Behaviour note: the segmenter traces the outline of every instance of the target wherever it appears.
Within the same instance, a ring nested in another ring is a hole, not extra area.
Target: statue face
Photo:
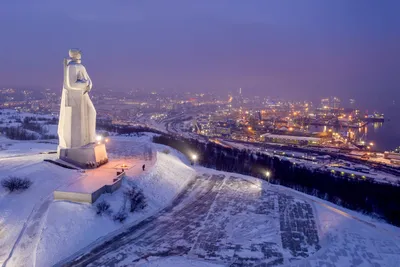
[[[80,60],[81,58],[81,51],[77,49],[70,49],[69,52],[69,56],[74,60]]]

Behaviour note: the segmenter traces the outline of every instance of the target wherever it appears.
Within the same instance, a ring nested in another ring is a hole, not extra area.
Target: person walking
[[[144,172],[145,170],[145,164],[143,164],[142,169]]]

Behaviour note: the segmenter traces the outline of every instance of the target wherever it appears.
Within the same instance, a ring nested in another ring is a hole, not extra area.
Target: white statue
[[[62,94],[58,129],[59,141],[59,149],[64,149],[81,147],[87,145],[87,144],[96,142],[96,111],[88,94],[92,88],[92,82],[85,68],[81,63],[81,52],[76,49],[70,49],[69,54],[70,58],[64,60],[64,81]]]

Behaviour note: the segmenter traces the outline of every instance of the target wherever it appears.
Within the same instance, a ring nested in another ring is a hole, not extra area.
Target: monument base
[[[84,146],[76,148],[63,148],[59,147],[58,151],[59,157],[62,160],[82,168],[96,168],[108,162],[108,159],[105,144],[89,144]]]

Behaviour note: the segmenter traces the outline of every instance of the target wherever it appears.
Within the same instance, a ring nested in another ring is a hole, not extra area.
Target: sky
[[[62,63],[70,48],[80,48],[83,54],[81,59],[94,83],[94,89],[110,88],[118,90],[127,90],[135,88],[165,88],[180,91],[200,91],[224,93],[242,88],[244,93],[303,100],[315,100],[327,96],[337,95],[343,99],[354,98],[360,103],[374,105],[400,102],[400,1],[396,0],[325,0],[250,0],[204,0],[200,1],[178,0],[83,1],[25,0],[0,0],[0,86],[51,88],[55,90],[62,90]]]

